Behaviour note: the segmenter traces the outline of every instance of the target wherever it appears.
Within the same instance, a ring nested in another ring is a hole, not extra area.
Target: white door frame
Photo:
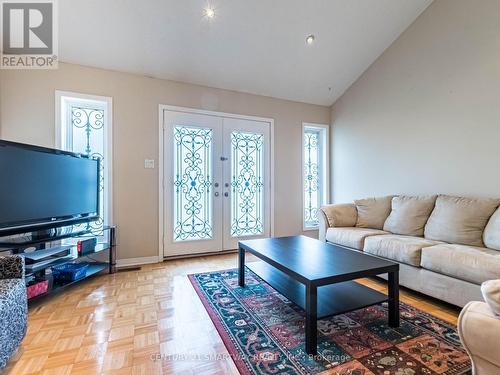
[[[274,178],[275,178],[274,168],[275,164],[274,151],[274,119],[270,118],[236,114],[214,111],[204,110],[193,108],[161,104],[159,106],[159,134],[158,132],[159,146],[158,173],[159,203],[159,239],[158,253],[159,259],[164,259],[164,181],[164,138],[163,134],[164,118],[164,111],[170,111],[183,112],[191,114],[198,114],[255,121],[265,122],[270,124],[270,172],[271,176],[270,187],[270,227],[271,236],[274,236],[275,220],[274,210],[275,184]]]

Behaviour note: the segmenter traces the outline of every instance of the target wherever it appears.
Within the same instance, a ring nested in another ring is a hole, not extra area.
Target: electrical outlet
[[[144,168],[147,169],[154,169],[155,167],[155,160],[151,159],[145,159],[144,162]]]

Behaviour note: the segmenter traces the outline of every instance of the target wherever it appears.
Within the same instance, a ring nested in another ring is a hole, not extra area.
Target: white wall
[[[1,136],[6,139],[51,147],[55,144],[54,107],[54,90],[71,91],[113,97],[114,142],[113,169],[114,219],[119,228],[119,259],[155,256],[158,252],[158,170],[144,169],[144,158],[158,160],[159,104],[167,104],[240,114],[275,118],[275,235],[282,236],[302,233],[302,122],[330,123],[330,108],[199,86],[68,64],[60,64],[59,69],[52,71],[3,71],[0,80],[0,97],[2,132]],[[310,236],[316,233],[307,231]]]
[[[439,0],[434,2],[332,107],[332,198],[334,202],[345,202],[361,197],[403,193],[411,194],[446,193],[474,196],[500,197],[500,0]]]

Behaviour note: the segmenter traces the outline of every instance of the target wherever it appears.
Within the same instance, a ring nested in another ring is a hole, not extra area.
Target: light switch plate
[[[155,167],[155,160],[153,159],[145,159],[144,162],[144,168],[147,169],[154,169]]]

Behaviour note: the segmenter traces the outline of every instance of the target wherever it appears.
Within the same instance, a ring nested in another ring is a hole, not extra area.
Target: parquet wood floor
[[[236,368],[228,356],[227,351],[209,317],[187,278],[186,274],[233,268],[237,266],[237,254],[227,254],[170,261],[144,266],[138,271],[119,272],[113,275],[101,275],[83,282],[56,295],[48,297],[30,308],[28,332],[19,351],[10,362],[5,373],[10,375],[27,374],[193,374],[201,375],[220,374],[237,374]],[[402,301],[456,324],[459,309],[402,289]],[[362,283],[381,291],[386,289],[384,281],[363,278]],[[165,360],[151,360],[161,353]]]

